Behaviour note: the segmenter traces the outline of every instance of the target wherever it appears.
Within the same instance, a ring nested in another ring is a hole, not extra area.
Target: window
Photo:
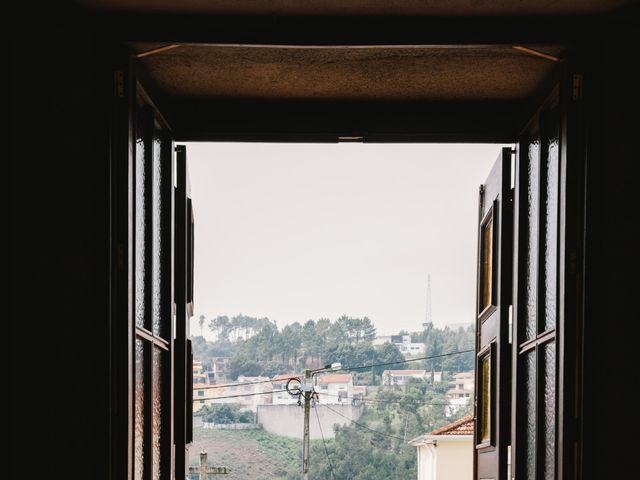
[[[495,280],[494,269],[495,271],[494,252],[495,248],[494,221],[495,210],[497,209],[497,201],[487,213],[481,224],[480,243],[479,293],[478,300],[478,312],[480,317],[483,317],[494,310],[496,303]]]
[[[198,390],[197,395],[199,397],[205,396],[204,395],[204,390]]]
[[[172,144],[167,132],[161,126],[154,112],[139,96],[137,100],[134,130],[135,142],[133,173],[133,268],[134,272],[132,290],[135,340],[133,345],[135,364],[133,369],[134,381],[133,403],[134,425],[133,458],[134,462],[133,475],[134,480],[170,478],[170,459],[171,443],[170,431],[171,413],[169,409],[171,394],[170,362],[172,306],[172,270],[170,250],[172,243],[172,215],[171,202],[173,185],[172,168]]]
[[[556,327],[558,311],[558,269],[560,157],[560,116],[556,97],[536,118],[520,145],[522,167],[518,176],[519,187],[518,212],[520,218],[518,247],[518,269],[523,272],[517,286],[517,303],[514,340],[517,344],[516,381],[518,385],[516,403],[516,470],[523,472],[523,478],[552,478],[556,477],[557,382]]]
[[[478,395],[478,399],[476,437],[476,448],[482,448],[494,446],[494,435],[495,407],[494,403],[495,391],[494,387],[495,381],[494,361],[495,355],[494,351],[496,346],[495,341],[485,347],[478,355],[478,369],[479,381],[478,386],[479,390]],[[460,395],[460,399],[470,395]]]

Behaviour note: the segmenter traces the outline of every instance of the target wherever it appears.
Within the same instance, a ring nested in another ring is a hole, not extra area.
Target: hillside
[[[296,471],[300,468],[301,454],[301,441],[272,435],[262,430],[213,430],[194,427],[194,442],[189,452],[190,465],[197,465],[199,461],[199,453],[203,448],[207,451],[210,463],[217,466],[227,466],[231,469],[231,473],[223,477],[228,480],[250,479],[255,480],[284,479],[288,474]]]

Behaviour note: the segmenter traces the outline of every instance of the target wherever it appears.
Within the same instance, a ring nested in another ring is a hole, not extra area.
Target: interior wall
[[[637,170],[640,153],[637,143],[638,139],[640,95],[630,70],[637,61],[638,31],[631,23],[639,21],[637,8],[634,15],[629,14],[615,22],[603,23],[601,31],[594,38],[598,42],[588,53],[590,67],[585,74],[585,98],[589,100],[587,164],[585,307],[584,388],[582,425],[584,434],[583,459],[583,478],[609,478],[613,471],[630,472],[637,470],[637,429],[633,426],[638,416],[633,393],[628,389],[635,381],[637,373],[636,356],[638,338],[630,334],[640,318],[638,303],[639,192]]]
[[[5,345],[12,346],[12,385],[13,409],[11,413],[14,453],[8,463],[22,476],[47,476],[52,473],[63,474],[65,478],[107,478],[109,474],[109,304],[110,198],[107,119],[103,108],[101,59],[95,40],[97,33],[87,19],[29,17],[12,20],[12,88],[6,92],[12,101],[11,124],[11,224],[12,248],[9,254],[12,264],[10,304],[11,335],[5,336]]]

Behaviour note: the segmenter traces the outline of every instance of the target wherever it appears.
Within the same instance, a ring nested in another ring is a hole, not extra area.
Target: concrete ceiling
[[[517,16],[576,15],[600,13],[614,10],[622,6],[634,3],[634,0],[78,0],[81,4],[103,10],[140,12],[217,14],[262,15],[345,15],[454,16],[501,15]]]
[[[521,100],[532,96],[543,81],[559,63],[551,57],[562,59],[562,48],[545,45],[529,45],[530,51],[507,46],[386,47],[315,47],[178,45],[163,50],[159,44],[134,44],[134,50],[143,55],[139,61],[164,96],[176,99],[193,99],[338,100],[405,100],[450,101]]]

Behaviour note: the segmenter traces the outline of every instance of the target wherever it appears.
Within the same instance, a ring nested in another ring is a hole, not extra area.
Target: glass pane
[[[488,443],[491,439],[491,359],[490,355],[486,355],[482,360],[482,371],[481,375],[482,381],[481,408],[480,443]]]
[[[492,267],[493,253],[492,249],[493,229],[493,217],[482,227],[482,231],[481,272],[482,270],[481,279],[482,290],[481,295],[481,307],[480,311],[483,311],[487,307],[492,304]]]
[[[144,385],[145,381],[144,376],[144,352],[145,346],[142,340],[136,339],[135,344],[135,386],[134,409],[134,479],[139,480],[143,480],[144,468],[144,425],[145,421],[144,410]]]
[[[543,351],[544,371],[541,378],[543,382],[541,393],[543,396],[544,411],[542,412],[543,418],[541,424],[543,430],[541,439],[544,443],[544,447],[542,453],[542,463],[541,468],[544,474],[544,478],[552,480],[555,478],[555,461],[556,439],[556,372],[555,343],[551,342],[546,344],[542,347]]]
[[[537,319],[537,275],[538,253],[538,213],[539,169],[539,154],[540,148],[538,139],[534,139],[529,143],[527,165],[526,218],[528,226],[526,244],[526,268],[525,272],[526,280],[526,302],[525,325],[524,332],[525,336],[524,340],[529,340],[535,338],[537,334],[536,317]]]
[[[152,300],[152,330],[154,334],[161,335],[162,312],[161,305],[161,300],[163,285],[163,275],[161,270],[162,266],[163,247],[162,238],[163,233],[162,228],[162,194],[161,190],[162,182],[162,167],[161,156],[162,148],[161,139],[156,135],[154,135],[153,148],[152,183],[152,206],[153,210],[152,229],[152,292],[151,296]]]
[[[542,272],[544,276],[544,317],[539,327],[541,332],[555,329],[556,325],[557,293],[557,267],[558,217],[559,173],[559,146],[557,120],[557,116],[553,110],[549,116],[552,124],[549,130],[550,135],[546,143],[545,166],[544,216],[545,220],[544,231],[544,267]]]
[[[145,286],[147,248],[146,241],[146,230],[148,220],[146,216],[147,208],[146,176],[145,165],[145,155],[147,146],[145,142],[144,129],[142,124],[144,119],[142,112],[138,112],[137,116],[139,120],[136,130],[135,169],[135,275],[135,320],[136,326],[145,326],[145,319],[146,315],[145,306],[145,302],[146,284]]]
[[[524,461],[525,473],[524,478],[528,479],[535,480],[536,476],[536,440],[537,436],[536,425],[537,399],[536,390],[536,352],[535,349],[524,355],[524,390],[525,394],[524,399],[524,414],[526,418],[525,431],[523,436],[525,457]]]
[[[152,479],[161,479],[162,433],[162,361],[163,351],[157,347],[153,347],[152,372],[152,442],[153,460]]]

